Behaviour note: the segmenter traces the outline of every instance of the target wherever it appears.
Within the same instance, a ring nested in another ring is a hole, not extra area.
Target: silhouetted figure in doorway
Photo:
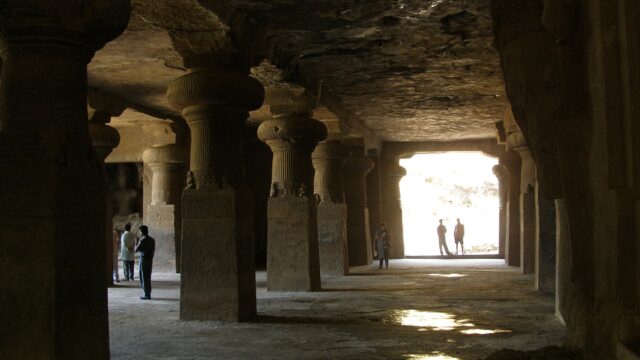
[[[439,218],[439,226],[437,227],[437,231],[439,243],[439,250],[442,257],[445,253],[450,256],[452,255],[449,250],[447,245],[445,235],[447,231],[446,227],[443,224],[443,220]],[[443,251],[443,247],[444,249],[444,254]]]
[[[464,224],[461,223],[459,218],[457,218],[457,223],[454,229],[454,239],[456,247],[456,255],[458,255],[458,244],[460,244],[460,246],[461,254],[464,255],[464,237],[465,233]]]
[[[135,252],[139,252],[140,254],[139,274],[142,288],[145,294],[139,298],[146,300],[150,299],[151,289],[151,277],[153,258],[155,250],[155,239],[154,239],[148,235],[148,226],[143,225],[139,227],[139,229],[142,235],[135,247]]]
[[[389,254],[389,250],[391,246],[389,234],[385,223],[381,223],[381,224],[375,235],[376,245],[377,250],[379,259],[379,269],[381,269],[383,265],[383,260],[384,262],[385,268],[388,268]]]

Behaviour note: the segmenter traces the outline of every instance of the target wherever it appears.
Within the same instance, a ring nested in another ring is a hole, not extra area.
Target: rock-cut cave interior
[[[640,1],[631,0],[0,0],[0,360],[233,359],[630,360],[640,356]]]

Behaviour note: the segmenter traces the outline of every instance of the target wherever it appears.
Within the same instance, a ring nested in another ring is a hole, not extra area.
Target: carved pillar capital
[[[130,0],[95,0],[85,2],[81,5],[72,0],[62,0],[53,2],[45,1],[30,1],[23,4],[4,5],[0,8],[2,15],[0,23],[0,48],[6,49],[16,45],[21,47],[28,46],[48,46],[80,50],[84,49],[89,57],[106,43],[114,39],[124,31],[129,21],[130,11]]]
[[[504,165],[496,164],[498,165],[496,165],[492,167],[492,171],[499,181],[500,182],[506,181],[508,178],[508,172]]]
[[[143,162],[152,170],[151,205],[169,203],[170,195],[170,179],[171,174],[181,174],[184,176],[184,169],[187,162],[187,156],[184,150],[176,145],[172,144],[163,146],[149,148],[143,152]]]
[[[259,139],[267,144],[273,152],[272,179],[272,192],[275,196],[296,194],[301,195],[309,195],[313,188],[313,168],[311,156],[318,142],[324,140],[327,135],[326,127],[321,122],[311,118],[306,114],[297,114],[275,114],[273,118],[262,123],[259,127],[257,133]]]
[[[218,188],[239,186],[244,180],[244,168],[242,164],[242,137],[243,125],[249,115],[249,110],[254,110],[260,107],[264,98],[264,89],[258,81],[248,75],[248,70],[237,68],[194,68],[171,84],[167,92],[168,100],[173,107],[181,111],[191,131],[191,147],[189,188],[213,187]]]

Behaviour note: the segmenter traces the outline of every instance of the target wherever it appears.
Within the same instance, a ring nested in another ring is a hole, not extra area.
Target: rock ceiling
[[[134,0],[132,19],[126,33],[99,52],[89,67],[90,85],[123,99],[134,109],[167,119],[179,115],[169,107],[164,94],[168,84],[184,72],[184,67],[200,62],[216,63],[229,60],[237,50],[244,54],[244,60],[257,66],[263,58],[281,69],[285,81],[306,86],[309,98],[329,109],[343,121],[386,141],[412,141],[486,138],[495,136],[494,122],[502,117],[506,103],[498,55],[492,47],[490,0],[199,0]],[[259,71],[253,71],[269,90],[275,80],[259,76],[271,71]]]

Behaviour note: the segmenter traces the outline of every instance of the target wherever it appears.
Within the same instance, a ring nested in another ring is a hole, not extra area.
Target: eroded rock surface
[[[497,52],[492,48],[491,20],[488,0],[462,0],[340,1],[334,0],[312,1],[267,0],[236,1],[182,0],[178,2],[155,1],[133,1],[132,21],[126,34],[112,45],[98,54],[90,69],[92,85],[106,87],[111,93],[128,97],[133,103],[168,114],[172,112],[163,97],[168,81],[180,75],[185,64],[226,62],[236,49],[244,55],[241,62],[256,66],[263,57],[285,71],[285,79],[305,86],[313,99],[319,100],[340,117],[362,124],[383,140],[396,141],[414,141],[493,137],[493,123],[502,116],[506,103]]]

